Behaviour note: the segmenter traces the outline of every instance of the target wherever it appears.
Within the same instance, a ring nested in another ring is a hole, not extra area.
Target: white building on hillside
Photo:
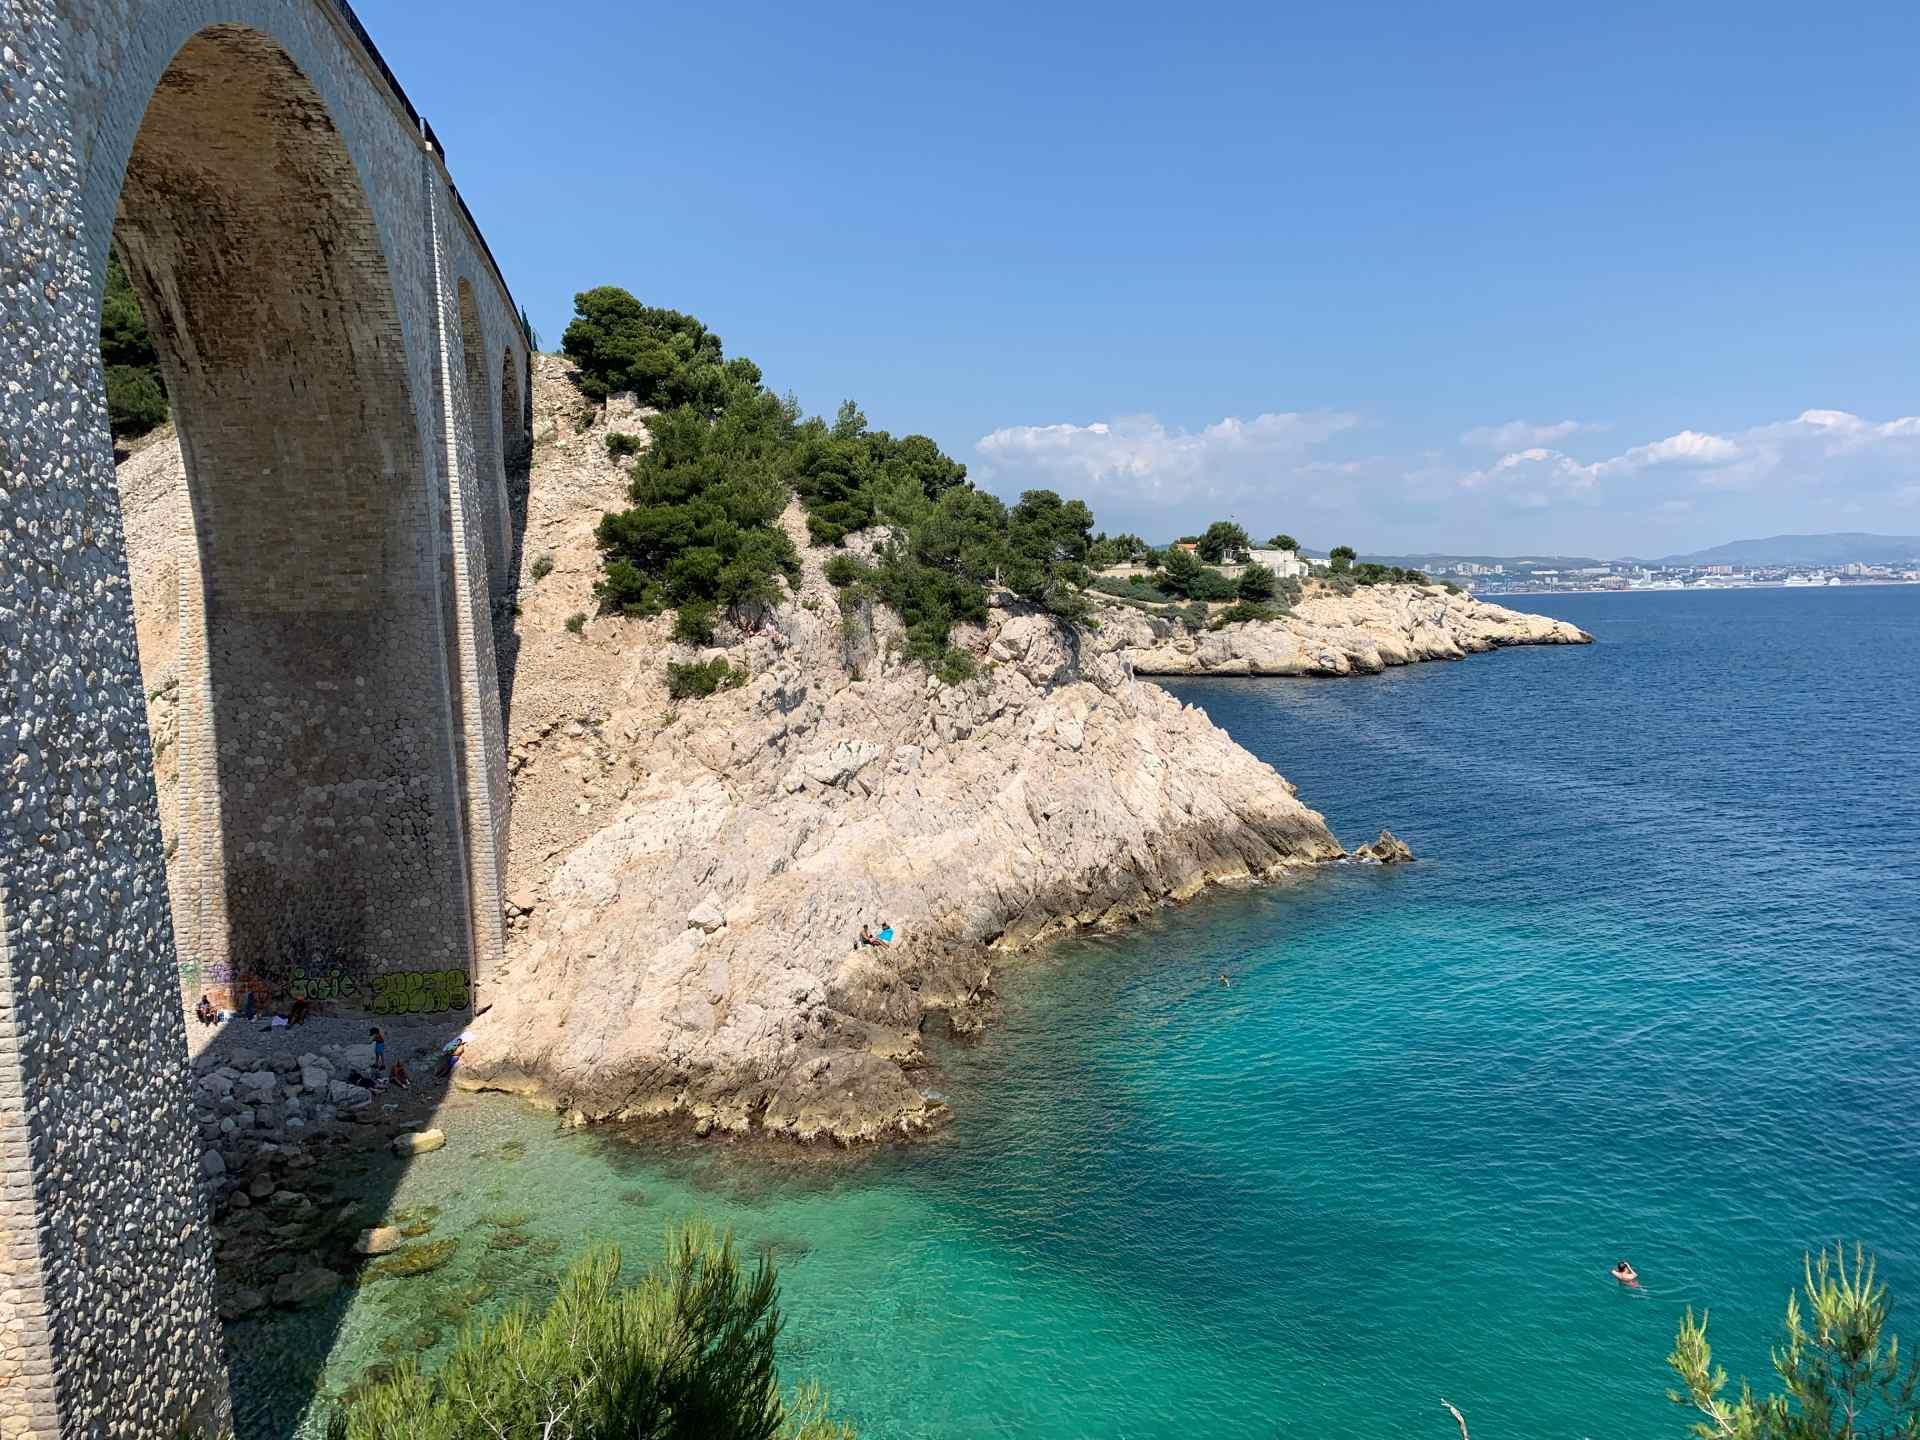
[[[1294,550],[1254,549],[1250,553],[1251,562],[1259,564],[1273,571],[1277,578],[1303,578],[1309,574],[1309,564]]]

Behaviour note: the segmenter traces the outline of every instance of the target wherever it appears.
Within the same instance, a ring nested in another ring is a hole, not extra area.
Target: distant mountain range
[[[1693,552],[1668,556],[1655,563],[1670,566],[1719,564],[1750,565],[1834,565],[1852,562],[1871,564],[1897,564],[1920,558],[1920,536],[1893,536],[1854,532],[1834,532],[1815,534],[1781,535],[1760,539],[1739,540]]]

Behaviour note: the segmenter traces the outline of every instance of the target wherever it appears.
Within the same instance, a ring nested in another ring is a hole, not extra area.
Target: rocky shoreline
[[[1346,595],[1319,583],[1281,619],[1230,624],[1219,629],[1193,632],[1178,624],[1113,605],[1101,610],[1101,625],[1126,638],[1136,674],[1167,677],[1217,675],[1336,677],[1380,672],[1389,667],[1434,660],[1454,660],[1508,646],[1589,644],[1593,637],[1564,621],[1508,609],[1444,587],[1391,584],[1357,587]]]

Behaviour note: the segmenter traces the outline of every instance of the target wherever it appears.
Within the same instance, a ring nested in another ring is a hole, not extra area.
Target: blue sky
[[[855,396],[877,426],[928,433],[1002,494],[1041,484],[1089,498],[1104,525],[1165,537],[1230,512],[1256,531],[1371,549],[1655,554],[1780,530],[1860,529],[1920,534],[1920,275],[1920,6],[1404,4],[678,6],[362,0],[363,19],[448,148],[450,167],[547,346],[556,346],[577,290],[603,282],[699,315],[813,411]]]

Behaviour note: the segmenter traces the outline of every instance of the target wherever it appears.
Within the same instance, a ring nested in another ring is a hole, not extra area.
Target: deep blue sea
[[[502,1293],[543,1294],[548,1270],[587,1237],[615,1236],[644,1258],[668,1217],[698,1208],[780,1257],[787,1308],[784,1372],[821,1379],[864,1437],[1437,1437],[1455,1434],[1442,1395],[1466,1412],[1475,1440],[1682,1436],[1686,1417],[1666,1401],[1664,1357],[1683,1309],[1709,1306],[1719,1358],[1757,1380],[1803,1250],[1844,1237],[1877,1250],[1910,1336],[1920,1330],[1920,587],[1528,598],[1596,634],[1594,647],[1518,650],[1341,681],[1217,680],[1169,686],[1290,777],[1350,846],[1390,825],[1421,857],[1404,869],[1338,867],[1277,887],[1211,895],[1120,936],[1070,944],[1005,979],[1006,1015],[985,1040],[939,1057],[958,1119],[941,1140],[849,1166],[771,1168],[567,1134],[509,1103],[461,1114],[448,1150],[409,1171],[396,1203],[445,1203],[444,1234],[509,1198],[557,1258],[524,1265]],[[337,1386],[376,1353],[394,1306],[369,1286],[334,1335],[326,1383]],[[514,1135],[533,1150],[511,1170],[486,1158]],[[1605,1273],[1625,1255],[1646,1286],[1626,1293]]]

